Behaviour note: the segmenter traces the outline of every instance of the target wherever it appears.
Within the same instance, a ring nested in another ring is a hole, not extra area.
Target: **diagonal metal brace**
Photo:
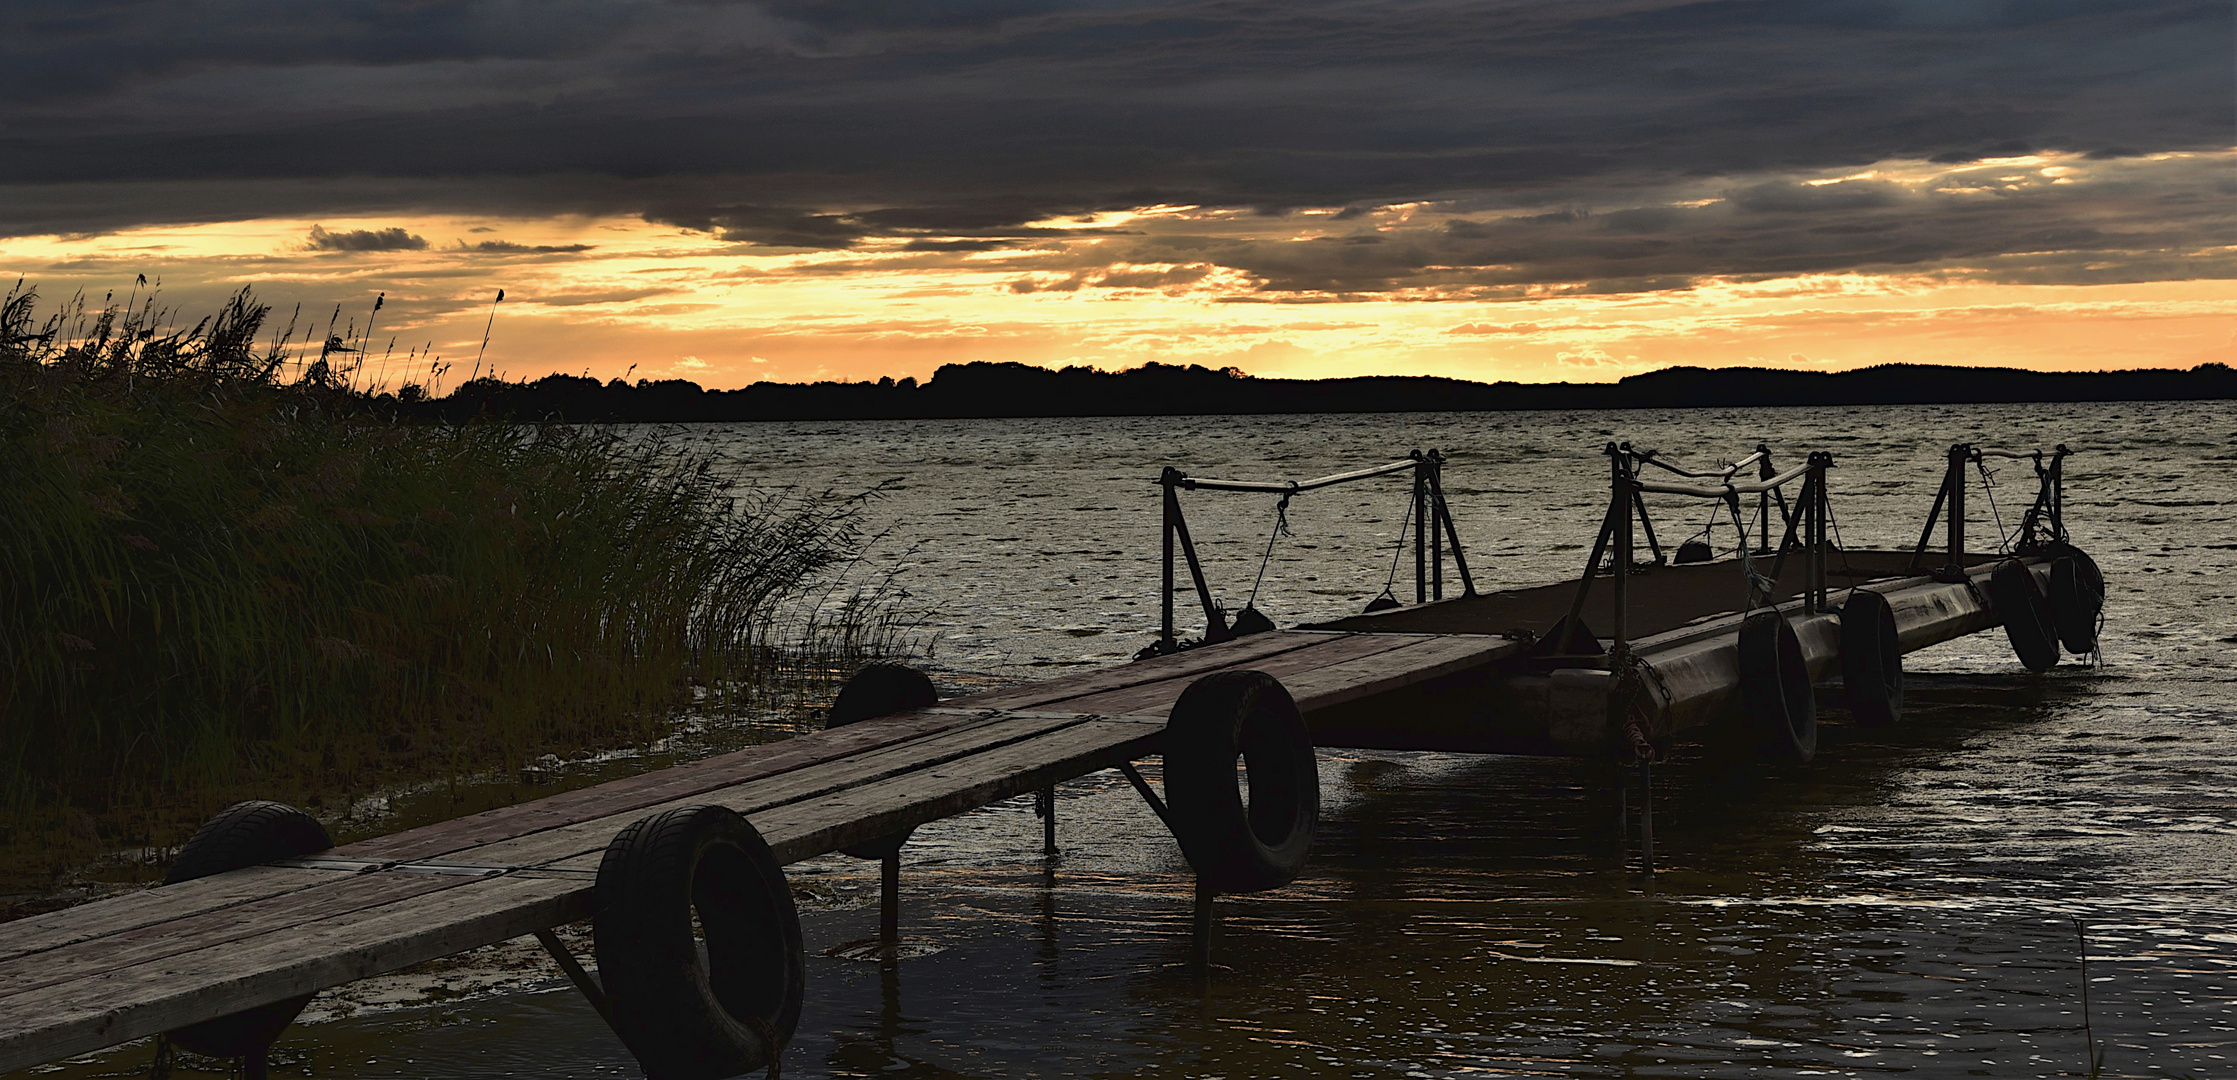
[[[596,979],[583,967],[561,939],[551,929],[537,929],[534,935],[571,981],[609,1026],[619,1035],[607,998]]]
[[[1117,766],[1169,831],[1174,831],[1174,826],[1169,809],[1130,761],[1121,761]]]

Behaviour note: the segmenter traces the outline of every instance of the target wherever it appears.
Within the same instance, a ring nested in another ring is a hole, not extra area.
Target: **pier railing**
[[[2063,459],[2072,452],[2063,444],[2056,445],[2047,463],[2042,449],[2023,451],[1990,449],[1959,442],[1948,449],[1944,477],[1914,550],[1910,571],[1921,570],[1937,524],[1943,521],[1946,510],[1945,564],[1932,572],[1937,581],[1954,582],[1966,578],[1967,465],[1977,471],[1997,521],[1999,549],[2010,549],[2015,536],[2004,534],[2000,512],[1994,504],[1994,485],[1985,460],[1991,458],[2030,461],[2038,481],[2038,490],[2016,533],[2017,550],[2023,553],[2070,542],[2063,520]]]
[[[1555,655],[1597,655],[1603,652],[1596,636],[1583,628],[1582,615],[1604,557],[1612,556],[1612,645],[1606,652],[1618,660],[1628,651],[1628,577],[1634,570],[1637,533],[1643,532],[1653,553],[1653,565],[1665,562],[1643,499],[1649,493],[1717,500],[1730,512],[1738,537],[1738,548],[1747,584],[1746,606],[1751,609],[1771,603],[1787,552],[1801,549],[1808,559],[1805,592],[1810,611],[1824,611],[1828,602],[1827,566],[1830,512],[1826,491],[1826,473],[1834,464],[1829,452],[1811,452],[1803,464],[1777,471],[1766,446],[1760,443],[1754,453],[1711,471],[1692,471],[1659,459],[1655,451],[1609,442],[1604,449],[1610,463],[1610,499],[1568,615],[1548,633],[1545,650]],[[1754,561],[1758,554],[1770,555],[1771,506],[1778,505],[1785,525],[1769,578],[1755,572]],[[1752,552],[1742,510],[1743,498],[1752,494],[1758,501],[1761,544]],[[1652,466],[1692,482],[1644,479],[1641,466]],[[1799,479],[1803,484],[1793,505],[1788,503],[1783,489]],[[1742,481],[1738,476],[1752,466],[1757,477]]]
[[[1299,481],[1244,481],[1191,476],[1174,467],[1166,466],[1158,482],[1162,489],[1162,612],[1160,636],[1143,654],[1158,655],[1180,649],[1175,610],[1176,546],[1185,561],[1206,621],[1203,645],[1230,640],[1251,629],[1229,623],[1222,608],[1213,598],[1178,498],[1180,491],[1212,491],[1280,494],[1277,514],[1284,513],[1291,497],[1308,491],[1400,473],[1412,474],[1413,491],[1408,513],[1413,535],[1416,603],[1444,599],[1444,566],[1447,546],[1467,596],[1476,592],[1441,484],[1441,469],[1446,460],[1438,449],[1411,451],[1406,459]],[[1273,541],[1270,537],[1266,556],[1270,560]],[[1400,542],[1404,544],[1406,527],[1402,524]]]

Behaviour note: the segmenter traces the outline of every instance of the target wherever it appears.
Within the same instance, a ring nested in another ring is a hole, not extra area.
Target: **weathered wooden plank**
[[[1429,639],[1421,634],[1347,634],[1326,639],[1309,647],[1261,657],[1179,677],[1066,700],[1063,708],[1108,715],[1166,714],[1188,686],[1211,670],[1249,669],[1263,671],[1285,682],[1305,671],[1399,649]]]
[[[408,902],[300,926],[286,934],[270,934],[116,970],[26,996],[0,1011],[0,1073],[97,1049],[254,1006],[342,984],[519,935],[516,926],[562,924],[589,916],[590,891],[580,879],[509,877],[462,880],[467,884],[445,891],[444,919],[430,921],[428,904]]]
[[[297,892],[331,883],[331,879],[286,869],[255,868],[114,897],[62,910],[0,924],[0,964],[9,964],[19,958],[111,934],[119,933],[269,897]]]
[[[1519,642],[1484,636],[1424,637],[1398,649],[1349,660],[1291,675],[1282,680],[1301,710],[1307,713],[1485,665],[1519,653],[1523,647]]]
[[[587,916],[591,885],[588,877],[432,878],[452,885],[437,896],[408,899],[226,944],[189,951],[83,978],[24,997],[0,1015],[0,1071],[62,1057],[498,941]],[[913,772],[897,782],[847,788],[835,794],[755,815],[755,822],[786,862],[1015,795],[1145,750],[1163,729],[1155,722],[1087,719],[1034,738]],[[712,803],[749,803],[745,787],[716,793]],[[598,853],[585,851],[573,861],[594,866]]]
[[[309,922],[356,913],[463,884],[472,878],[390,873],[349,874],[326,871],[335,881],[321,888],[273,896],[124,933],[111,934],[0,965],[0,1012],[18,1007],[12,997],[116,969],[237,942],[265,934],[283,934]]]
[[[847,788],[888,783],[913,772],[983,755],[1007,746],[1088,722],[1085,716],[1069,714],[1038,714],[1022,717],[1003,713],[1000,721],[788,773],[753,783],[699,793],[666,803],[563,826],[511,840],[479,846],[455,857],[460,861],[514,865],[548,865],[601,852],[622,827],[645,816],[691,805],[722,804],[752,817],[773,807],[819,798]]]
[[[1040,788],[1155,751],[1163,732],[1163,724],[1113,719],[1090,721],[1031,741],[903,776],[887,783],[849,788],[820,799],[776,808],[752,817],[781,862],[789,863],[908,827],[939,819]]]
[[[911,740],[933,737],[982,721],[978,716],[958,713],[910,711],[688,763],[352,844],[335,850],[335,856],[381,860],[429,858],[577,821],[603,817],[669,802],[720,787],[749,782],[857,754],[872,752]]]
[[[1193,678],[1212,671],[1243,665],[1276,655],[1355,635],[1329,631],[1279,630],[1170,655],[1082,673],[1052,681],[990,691],[949,701],[942,704],[970,708],[1055,709],[1076,710],[1076,699],[1147,684]]]

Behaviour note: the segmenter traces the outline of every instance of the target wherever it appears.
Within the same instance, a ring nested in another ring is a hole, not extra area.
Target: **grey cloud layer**
[[[2026,149],[2116,154],[2225,149],[2235,142],[2228,3],[1905,0],[1248,3],[776,1],[760,4],[618,2],[49,2],[28,3],[0,47],[0,234],[102,230],[140,223],[351,211],[622,212],[761,245],[843,249],[871,237],[913,240],[920,251],[982,251],[1061,238],[1049,218],[1161,202],[1285,211],[1444,199],[1457,211],[1435,231],[1237,253],[1233,266],[1303,288],[1372,288],[1461,266],[1471,281],[1612,280],[1995,258],[2041,250],[2056,227],[2070,229],[2062,250],[2153,250],[2212,214],[2167,196],[2203,194],[2200,178],[2134,179],[2125,199],[2029,193],[2026,214],[1862,182],[1807,188],[1791,180],[1889,160],[1959,160]],[[1678,194],[1733,176],[1752,178],[1703,209],[1674,208]],[[2081,215],[2079,223],[2022,220],[2047,208]]]

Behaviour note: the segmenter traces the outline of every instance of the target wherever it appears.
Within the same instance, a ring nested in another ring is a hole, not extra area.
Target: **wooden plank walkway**
[[[1155,753],[1172,703],[1193,680],[1218,669],[1253,668],[1280,678],[1307,713],[1496,662],[1519,651],[1517,643],[1489,636],[1281,630],[1157,659],[969,697],[336,848],[319,856],[228,873],[0,925],[0,1073],[62,1058],[589,917],[598,860],[615,832],[641,817],[682,806],[718,803],[749,816],[782,863],[798,861]]]

